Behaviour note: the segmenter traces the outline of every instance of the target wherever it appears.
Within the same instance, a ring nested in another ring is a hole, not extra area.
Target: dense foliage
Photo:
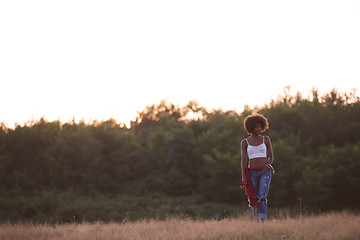
[[[315,89],[307,100],[299,94],[292,97],[286,87],[284,96],[262,107],[251,108],[246,107],[242,113],[218,110],[209,111],[193,101],[183,108],[164,101],[157,105],[148,106],[127,129],[112,119],[104,122],[76,123],[49,122],[44,119],[11,129],[2,124],[0,128],[0,221],[34,220],[41,221],[117,220],[162,217],[174,214],[181,214],[201,218],[230,216],[247,209],[247,201],[241,188],[240,141],[247,136],[243,126],[243,119],[252,112],[258,112],[268,117],[270,129],[263,134],[271,137],[275,158],[274,165],[276,172],[272,179],[269,196],[269,208],[298,208],[299,204],[307,211],[350,209],[358,209],[360,186],[360,101],[354,92],[342,94],[334,90],[320,97]]]

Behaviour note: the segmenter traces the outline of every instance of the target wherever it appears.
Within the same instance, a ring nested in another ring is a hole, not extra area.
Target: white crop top
[[[250,145],[247,139],[246,140],[248,144],[247,151],[249,158],[250,159],[262,157],[265,157],[266,159],[266,150],[267,150],[266,146],[264,142],[264,135],[263,138],[263,143],[259,145],[255,146]]]

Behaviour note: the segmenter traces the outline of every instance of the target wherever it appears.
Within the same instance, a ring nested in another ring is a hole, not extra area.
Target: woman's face
[[[253,130],[253,134],[258,135],[262,132],[262,127],[260,123],[256,123]]]

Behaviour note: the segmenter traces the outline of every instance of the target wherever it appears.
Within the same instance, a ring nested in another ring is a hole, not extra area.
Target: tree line
[[[296,208],[301,204],[303,211],[321,211],[347,209],[358,210],[360,183],[360,100],[353,91],[349,93],[340,93],[335,89],[320,97],[317,90],[313,90],[308,98],[303,98],[299,92],[293,97],[287,86],[282,96],[268,104],[251,108],[246,105],[242,112],[215,110],[210,111],[191,100],[186,106],[180,107],[166,101],[146,107],[131,124],[128,128],[119,124],[113,119],[94,123],[48,121],[44,119],[11,128],[2,123],[0,130],[0,221],[82,221],[108,220],[119,221],[126,219],[159,218],[175,214],[204,218],[216,216],[227,216],[246,211],[247,201],[243,189],[239,188],[241,181],[240,143],[247,135],[243,127],[243,118],[252,113],[260,113],[268,118],[270,128],[264,134],[270,136],[273,145],[275,174],[272,179],[269,195],[269,209]]]

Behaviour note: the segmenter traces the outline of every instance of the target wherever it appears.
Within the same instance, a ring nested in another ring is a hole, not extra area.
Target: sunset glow
[[[340,92],[350,92],[353,88],[360,91],[360,34],[359,30],[360,20],[360,3],[356,1],[303,1],[299,2],[279,1],[135,1],[63,1],[59,2],[45,1],[5,1],[0,4],[0,73],[2,110],[0,120],[10,126],[43,117],[51,121],[58,119],[63,122],[82,119],[86,121],[114,119],[129,126],[130,120],[135,120],[137,113],[149,105],[158,103],[163,99],[183,107],[191,100],[197,100],[202,107],[219,109],[242,111],[245,104],[250,106],[263,105],[282,94],[285,86],[290,85],[292,95],[299,91],[306,98],[314,87],[321,95],[336,87]]]

